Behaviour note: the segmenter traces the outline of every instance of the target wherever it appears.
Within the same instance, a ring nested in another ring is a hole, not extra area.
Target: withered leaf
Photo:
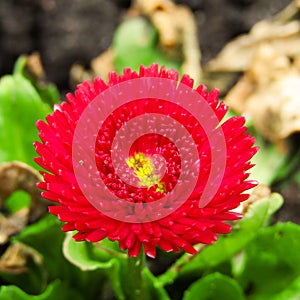
[[[37,182],[41,181],[41,178],[38,172],[31,167],[21,162],[10,162],[8,163],[3,163],[0,167],[0,207],[2,212],[5,212],[5,200],[14,192],[18,190],[22,190],[28,193],[31,197],[30,208],[24,208],[11,215],[4,213],[0,213],[0,244],[6,243],[10,236],[19,232],[25,227],[27,223],[36,221],[47,212],[47,203],[41,196],[40,190],[36,186]]]
[[[200,62],[201,58],[201,54],[198,41],[197,32],[197,27],[194,15],[190,9],[186,6],[174,4],[171,0],[156,0],[152,1],[144,0],[135,0],[133,6],[139,13],[148,17],[159,32],[159,42],[163,49],[171,54],[178,52],[183,58],[183,63],[181,67],[182,73],[188,74],[198,82],[202,76],[202,71]]]
[[[0,271],[3,272],[13,274],[19,274],[23,273],[27,271],[27,261],[30,259],[34,261],[38,265],[42,264],[42,258],[40,254],[27,246],[21,243],[14,243],[8,247],[4,253],[0,258]]]
[[[280,53],[293,58],[299,56],[300,50],[300,21],[292,18],[299,12],[295,2],[293,2],[284,10],[269,20],[263,20],[254,25],[249,34],[243,35],[235,39],[226,45],[216,58],[210,61],[206,66],[206,70],[212,72],[218,72],[222,71],[231,72],[244,71],[248,69],[259,46],[266,44],[270,46]]]
[[[256,129],[265,137],[281,146],[284,139],[295,132],[300,131],[300,103],[299,99],[300,89],[300,73],[296,66],[291,62],[287,56],[276,51],[272,46],[266,45],[261,45],[257,50],[248,70],[245,74],[229,92],[225,98],[226,103],[237,112],[244,114],[251,119]]]

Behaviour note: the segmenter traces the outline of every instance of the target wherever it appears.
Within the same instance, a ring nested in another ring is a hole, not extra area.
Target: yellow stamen
[[[139,182],[141,186],[146,186],[149,188],[153,186],[153,185],[157,185],[156,192],[164,193],[166,192],[164,183],[159,182],[159,177],[155,172],[155,168],[149,156],[148,158],[144,153],[135,153],[134,156],[127,159],[126,162],[129,167],[132,168],[135,174],[138,178],[140,182]]]

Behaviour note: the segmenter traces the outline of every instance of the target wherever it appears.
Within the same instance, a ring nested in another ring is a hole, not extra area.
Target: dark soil
[[[127,8],[131,5],[129,0],[0,0],[0,75],[11,72],[16,58],[21,54],[28,54],[37,50],[41,55],[48,79],[56,83],[60,89],[64,90],[68,88],[70,66],[75,62],[79,62],[85,65],[89,64],[90,60],[108,48],[111,43],[113,34]],[[190,6],[195,13],[198,25],[199,37],[204,62],[215,56],[229,40],[238,35],[247,32],[257,21],[269,17],[287,5],[292,0],[177,0],[176,2]]]
[[[17,57],[21,54],[36,51],[40,53],[49,79],[57,84],[60,88],[65,89],[68,85],[68,78],[70,67],[74,62],[80,62],[87,65],[91,59],[99,54],[110,46],[113,34],[119,22],[125,7],[129,5],[129,1],[93,0],[84,1],[80,0],[0,0],[0,39],[1,43],[0,58],[0,63],[1,73],[5,73],[10,72]]]

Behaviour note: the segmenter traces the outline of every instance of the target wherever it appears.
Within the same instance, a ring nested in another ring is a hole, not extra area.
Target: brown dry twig
[[[21,274],[27,271],[27,261],[31,259],[38,265],[42,264],[42,256],[32,249],[25,245],[17,242],[9,246],[4,253],[0,258],[0,271],[3,272],[13,274]]]
[[[43,80],[45,76],[45,72],[42,64],[40,54],[36,52],[35,52],[30,55],[26,56],[26,70],[31,78],[33,78],[37,80]]]
[[[91,67],[94,73],[96,74],[105,80],[108,80],[108,76],[109,72],[115,69],[114,64],[115,55],[113,49],[109,48],[99,56],[95,58],[91,61]]]
[[[37,182],[42,181],[39,173],[29,166],[20,162],[11,162],[7,163],[3,163],[0,167],[0,206],[2,211],[5,211],[5,200],[14,192],[18,190],[22,190],[28,193],[31,197],[31,203],[29,208],[24,208],[13,214],[9,215],[2,213],[0,215],[0,244],[6,243],[10,236],[19,232],[30,222],[33,222],[37,220],[46,213],[48,204],[41,196],[40,191],[36,186]]]
[[[262,184],[260,184],[254,188],[252,190],[250,198],[242,203],[242,213],[245,214],[248,210],[250,206],[254,203],[263,199],[268,198],[271,196],[271,190],[269,186]]]

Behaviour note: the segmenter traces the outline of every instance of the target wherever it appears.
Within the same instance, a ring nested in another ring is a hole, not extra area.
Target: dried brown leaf
[[[13,235],[19,232],[25,227],[28,222],[28,218],[29,210],[28,208],[24,208],[9,216],[6,216],[2,214],[0,214],[0,245],[2,245],[6,243],[11,235]]]
[[[201,54],[197,34],[197,28],[195,19],[193,14],[188,7],[181,5],[177,5],[169,0],[155,0],[151,1],[145,0],[134,0],[134,9],[138,11],[141,14],[147,16],[159,32],[159,42],[163,49],[172,54],[179,51],[183,58],[183,63],[181,69],[182,72],[188,74],[198,82],[202,76],[202,71],[200,62],[201,60]]]
[[[40,79],[44,78],[45,74],[41,60],[40,54],[36,52],[35,52],[30,55],[26,56],[26,70],[32,78],[36,79]]]
[[[5,212],[5,200],[14,192],[18,190],[22,190],[28,193],[31,197],[30,208],[24,208],[11,215],[7,214],[0,214],[0,244],[4,244],[8,240],[10,236],[19,232],[25,227],[27,223],[36,221],[43,215],[46,213],[48,204],[41,196],[40,191],[36,186],[37,182],[42,181],[39,173],[29,166],[20,162],[11,162],[7,163],[3,163],[0,167],[0,205],[1,211]]]
[[[0,258],[0,271],[3,272],[13,274],[21,274],[27,271],[27,263],[29,259],[33,260],[38,265],[42,264],[42,256],[32,249],[25,245],[20,243],[14,243],[8,247],[4,253]]]
[[[278,52],[272,47],[268,45],[261,45],[257,50],[249,69],[241,79],[225,97],[226,103],[230,106],[237,112],[247,115],[252,121],[255,127],[263,136],[281,146],[282,141],[291,134],[300,130],[300,103],[299,99],[300,89],[300,72],[290,61],[288,57]]]
[[[242,208],[242,213],[245,214],[248,210],[249,207],[254,203],[263,199],[267,198],[271,196],[271,190],[268,186],[263,184],[260,184],[254,188],[253,189],[250,198],[244,202],[243,201]]]
[[[235,39],[226,45],[216,58],[212,60],[207,64],[206,69],[208,71],[215,72],[224,71],[229,72],[244,71],[248,69],[258,47],[262,45],[267,44],[280,53],[293,58],[299,56],[300,50],[300,24],[299,20],[292,20],[298,11],[298,9],[293,1],[288,7],[273,18],[269,20],[264,20],[254,25],[249,34],[243,35]]]
[[[83,66],[77,63],[71,66],[70,73],[70,87],[74,89],[76,88],[77,84],[86,80],[92,80],[93,78],[93,74],[85,69]],[[95,75],[99,75],[98,72],[98,70],[95,70]]]
[[[95,58],[91,61],[91,66],[92,70],[95,74],[99,76],[105,80],[108,80],[108,75],[110,71],[114,70],[114,60],[115,56],[114,52],[112,48],[110,48],[104,52],[99,56]]]

